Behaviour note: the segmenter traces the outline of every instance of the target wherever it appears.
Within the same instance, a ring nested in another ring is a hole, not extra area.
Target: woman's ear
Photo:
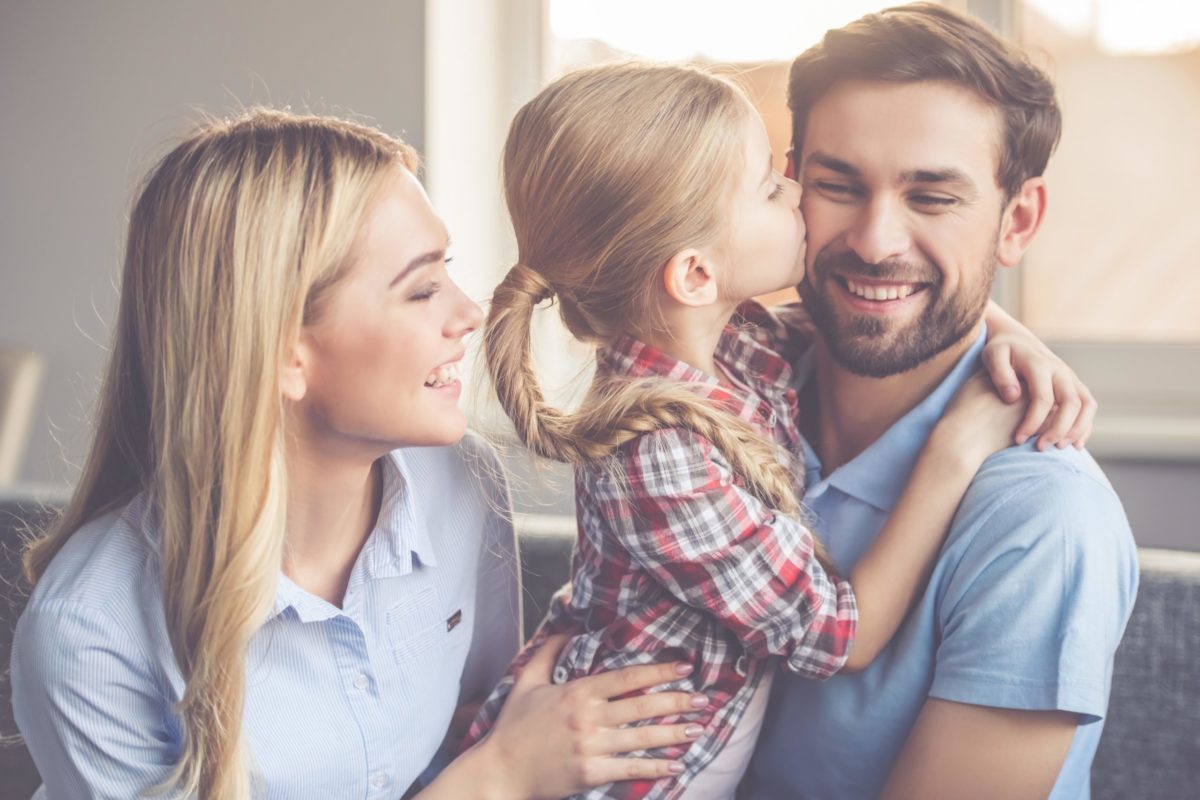
[[[663,269],[664,289],[669,297],[682,305],[696,307],[710,305],[717,301],[719,294],[715,267],[700,250],[689,248],[678,253],[668,260]]]
[[[1027,180],[1009,202],[1003,215],[999,240],[997,246],[997,260],[1002,266],[1010,267],[1016,266],[1029,246],[1045,215],[1047,198],[1045,180],[1039,176]]]
[[[280,372],[280,389],[284,399],[297,402],[303,399],[307,390],[306,367],[308,356],[308,349],[304,342],[304,336],[302,332],[300,339],[289,348]]]

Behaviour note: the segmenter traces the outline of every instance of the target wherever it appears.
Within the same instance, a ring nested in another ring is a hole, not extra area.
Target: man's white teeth
[[[847,279],[847,287],[851,293],[868,300],[879,301],[901,299],[910,295],[917,289],[914,285],[906,284],[883,286],[861,284]]]
[[[453,382],[459,380],[460,374],[460,362],[455,362],[438,367],[425,381],[426,386],[436,388]]]

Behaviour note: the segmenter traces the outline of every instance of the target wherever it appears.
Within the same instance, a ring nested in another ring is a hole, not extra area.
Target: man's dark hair
[[[790,72],[787,100],[792,113],[794,153],[800,158],[808,116],[813,105],[835,85],[850,80],[882,81],[902,83],[938,81],[964,87],[997,111],[1002,124],[996,181],[1007,197],[1014,196],[1029,177],[1041,176],[1061,134],[1061,115],[1051,80],[1020,51],[972,18],[931,3],[918,3],[869,14],[843,27],[828,31],[821,42],[794,59]]]

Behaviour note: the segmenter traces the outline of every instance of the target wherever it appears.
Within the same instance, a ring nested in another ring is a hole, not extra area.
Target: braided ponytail
[[[540,388],[533,366],[531,332],[532,316],[536,306],[554,295],[553,289],[541,274],[519,262],[511,268],[493,295],[483,335],[487,365],[501,405],[513,423],[518,438],[532,451],[543,458],[570,463],[579,463],[583,460],[574,440],[569,417],[561,411],[548,405]]]

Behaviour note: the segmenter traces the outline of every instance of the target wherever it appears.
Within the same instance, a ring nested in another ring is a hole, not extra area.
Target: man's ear
[[[299,340],[290,346],[280,371],[280,388],[283,398],[297,403],[306,395],[307,387],[306,368],[309,356],[309,351],[304,339],[303,331]]]
[[[1031,243],[1044,218],[1047,200],[1045,180],[1041,177],[1034,177],[1027,180],[1008,204],[1003,215],[997,250],[997,260],[1002,266],[1010,267],[1016,266]]]
[[[715,266],[700,250],[689,248],[678,253],[667,261],[663,269],[663,282],[665,291],[669,297],[682,305],[696,307],[710,305],[716,302],[719,296]]]
[[[795,156],[795,152],[793,147],[789,147],[786,154],[786,164],[784,174],[787,178],[798,181],[798,171]]]

